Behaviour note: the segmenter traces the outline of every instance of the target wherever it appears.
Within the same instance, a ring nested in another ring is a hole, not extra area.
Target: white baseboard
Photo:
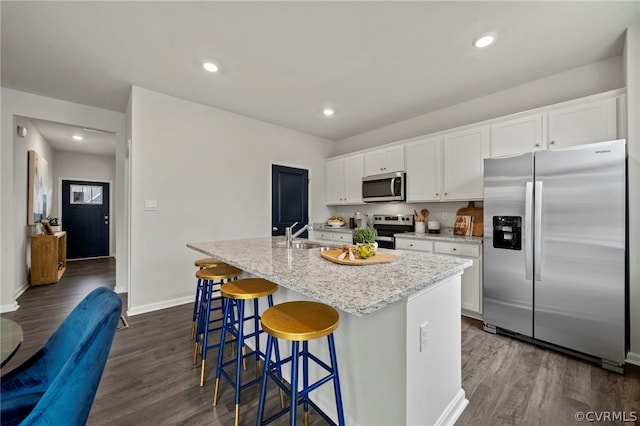
[[[436,425],[454,425],[457,420],[460,416],[469,402],[465,397],[465,392],[462,388],[454,398],[449,404],[445,410],[440,416],[436,422]]]
[[[19,304],[15,301],[12,303],[4,305],[0,305],[0,313],[6,313],[15,311],[19,308]]]
[[[128,293],[128,289],[124,286],[119,287],[119,286],[116,285],[115,289],[114,287],[114,292],[119,293],[117,294],[124,293]]]
[[[127,316],[133,316],[146,313],[168,308],[181,305],[188,303],[193,304],[194,298],[193,296],[188,296],[180,298],[154,303],[145,305],[137,306],[133,306],[129,308],[127,312]]]
[[[638,353],[630,352],[627,354],[626,363],[627,363],[635,365],[640,366],[640,354]]]

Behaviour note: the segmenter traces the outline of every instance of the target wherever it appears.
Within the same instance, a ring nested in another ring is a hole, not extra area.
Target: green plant
[[[59,226],[59,218],[51,217],[47,217],[47,221],[48,220],[50,225],[53,226]]]
[[[357,229],[354,233],[354,238],[357,243],[374,243],[377,236],[377,229],[368,227],[364,228]]]

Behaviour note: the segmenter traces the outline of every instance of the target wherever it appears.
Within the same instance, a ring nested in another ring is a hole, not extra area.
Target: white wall
[[[133,87],[131,112],[132,138],[130,154],[131,167],[131,283],[129,297],[131,315],[192,300],[195,287],[193,261],[200,256],[186,247],[186,243],[271,236],[271,164],[275,163],[308,169],[310,176],[310,220],[325,220],[329,211],[324,204],[324,161],[333,146],[331,141],[137,87]],[[144,211],[144,200],[157,200],[157,211]]]
[[[55,190],[54,193],[54,212],[57,217],[62,217],[62,202],[60,198],[62,192],[61,183],[63,179],[95,181],[106,182],[110,183],[109,201],[110,205],[110,216],[109,239],[110,255],[114,257],[116,252],[115,237],[115,230],[117,226],[117,218],[114,213],[117,210],[115,189],[116,175],[116,164],[115,157],[62,151],[55,151],[53,157],[53,169]]]
[[[51,216],[53,212],[55,189],[53,175],[54,154],[50,145],[28,119],[21,117],[15,117],[13,129],[19,125],[27,129],[27,135],[25,139],[18,138],[16,132],[13,133],[14,143],[14,175],[13,206],[15,225],[14,245],[16,254],[15,259],[16,281],[17,287],[15,292],[20,293],[28,286],[28,281],[30,265],[30,238],[41,232],[40,225],[27,225],[28,181],[28,150],[34,150],[47,161],[47,178],[50,186],[47,192],[48,205],[45,217]]]
[[[630,349],[629,360],[640,366],[640,223],[638,219],[640,215],[640,22],[627,29],[625,49],[625,74],[627,89],[627,115],[628,159],[629,229],[630,305],[631,309],[630,316],[631,327],[630,332]]]
[[[0,312],[6,312],[17,308],[16,298],[23,285],[16,264],[23,262],[19,237],[25,219],[21,213],[14,208],[14,193],[26,192],[26,185],[21,188],[15,181],[20,170],[14,163],[14,117],[19,116],[39,119],[114,132],[116,136],[117,153],[116,162],[123,161],[125,125],[125,114],[3,88],[0,92],[1,101],[0,158],[1,163],[0,198],[0,241],[2,253],[0,275]],[[126,289],[127,266],[126,258],[117,257],[116,289]],[[115,213],[116,217],[124,217],[123,204],[118,200],[124,196],[125,181],[116,177],[116,201],[119,208]],[[116,254],[120,245],[127,241],[124,224],[120,220],[116,229],[117,241]]]
[[[403,121],[338,141],[335,145],[332,156],[348,153],[408,138],[439,131],[549,105],[623,87],[625,83],[623,75],[622,55],[591,64],[498,92],[450,107]]]

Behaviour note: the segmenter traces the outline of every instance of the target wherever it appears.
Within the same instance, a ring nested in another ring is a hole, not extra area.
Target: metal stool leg
[[[344,426],[345,424],[341,394],[339,379],[337,358],[335,350],[335,345],[334,341],[333,332],[327,336],[328,342],[331,361],[331,367],[333,371],[333,377],[334,391],[336,400],[337,412],[338,416],[339,426]]]

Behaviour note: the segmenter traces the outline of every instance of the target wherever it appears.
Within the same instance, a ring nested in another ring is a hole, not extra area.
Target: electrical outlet
[[[443,220],[446,220],[448,216],[447,212],[445,210],[441,215]]]
[[[427,349],[428,345],[428,330],[427,325],[428,327],[428,322],[426,322],[420,326],[420,352],[421,352]]]

